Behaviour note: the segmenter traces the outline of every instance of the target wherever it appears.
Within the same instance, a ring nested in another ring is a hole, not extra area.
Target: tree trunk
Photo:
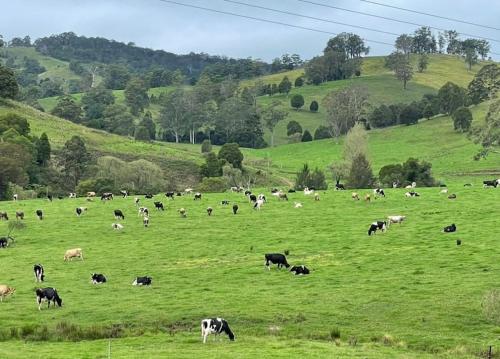
[[[274,128],[271,132],[271,147],[274,147]]]
[[[175,136],[176,143],[179,143],[179,139],[178,132],[176,131],[174,132]]]

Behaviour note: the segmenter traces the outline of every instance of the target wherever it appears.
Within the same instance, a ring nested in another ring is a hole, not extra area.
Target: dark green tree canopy
[[[290,101],[291,107],[295,108],[297,110],[304,106],[304,100],[303,96],[299,94],[294,94],[296,95],[293,95]]]
[[[438,92],[438,96],[440,105],[440,109],[442,113],[450,114],[454,112],[458,108],[462,106],[466,105],[467,98],[465,90],[452,82],[448,82],[440,88]]]
[[[468,131],[471,126],[471,125],[473,118],[472,114],[468,107],[464,107],[463,106],[458,108],[453,112],[452,117],[455,131],[465,132]]]
[[[287,136],[290,136],[296,133],[298,133],[302,134],[303,131],[301,126],[297,121],[293,120],[291,121],[289,121],[287,125]]]
[[[310,105],[309,110],[310,108],[310,111],[315,113],[318,112],[319,108],[319,105],[317,101],[315,100],[313,100]]]
[[[303,134],[302,137],[301,142],[309,142],[313,140],[313,138],[310,132],[306,129]]]
[[[236,143],[225,143],[221,148],[218,154],[218,158],[224,160],[230,164],[235,168],[241,169],[244,156],[243,155],[239,148],[239,145]]]
[[[370,163],[366,158],[364,154],[360,153],[355,157],[353,158],[350,170],[347,179],[347,183],[350,188],[371,188],[373,185],[375,180],[373,174]]]
[[[0,64],[0,98],[7,98],[12,99],[16,97],[19,93],[19,89],[14,72],[10,68],[5,67]]]
[[[73,97],[69,95],[65,95],[58,98],[57,103],[51,112],[54,115],[68,120],[77,123],[81,121],[82,110],[80,106]]]

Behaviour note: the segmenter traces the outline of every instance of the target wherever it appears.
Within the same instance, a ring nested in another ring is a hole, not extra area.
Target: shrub
[[[375,127],[380,128],[390,126],[396,124],[398,120],[399,114],[395,115],[388,106],[384,105],[375,108],[370,114],[368,118],[368,122],[371,127]]]
[[[435,115],[433,108],[434,107],[430,104],[426,104],[425,106],[422,114],[424,118],[430,119],[431,117]]]
[[[296,133],[298,133],[302,134],[303,131],[301,126],[297,121],[293,120],[287,123],[287,136],[290,136]]]
[[[135,128],[134,135],[134,139],[138,141],[148,141],[150,140],[150,136],[149,132],[147,128],[143,126],[138,126]]]
[[[304,81],[303,77],[299,77],[295,80],[294,85],[295,87],[299,87],[303,86],[304,82]]]
[[[311,103],[309,108],[311,112],[312,112],[316,113],[319,109],[319,105],[317,101],[313,100]]]
[[[458,108],[462,106],[466,105],[466,91],[462,88],[452,82],[448,82],[442,86],[438,92],[439,103],[442,113],[450,114],[454,112]]]
[[[347,180],[349,187],[354,188],[371,188],[373,185],[375,180],[373,174],[370,163],[369,163],[364,154],[360,153],[355,157],[353,158],[352,163],[349,174]]]
[[[291,107],[296,108],[294,109],[299,110],[304,104],[304,100],[303,96],[299,94],[294,94],[296,95],[293,95],[290,101]]]
[[[203,153],[207,153],[212,151],[212,145],[210,141],[211,140],[206,139],[202,141],[201,148],[201,152]]]
[[[331,138],[331,135],[329,130],[326,126],[320,125],[316,130],[314,134],[314,140],[318,140],[322,139]]]
[[[400,123],[408,125],[414,124],[418,123],[418,118],[419,120],[422,116],[421,110],[416,102],[413,102],[413,103],[406,105],[402,110],[400,114]]]
[[[300,133],[296,133],[289,136],[288,137],[288,143],[297,143],[301,142],[302,138],[302,134]]]
[[[313,140],[312,136],[308,130],[305,130],[302,136],[302,137],[301,141],[304,142],[308,142]]]
[[[317,168],[312,172],[311,172],[307,163],[306,163],[301,170],[297,174],[295,184],[295,190],[303,190],[305,187],[314,188],[317,190],[326,190],[327,186],[324,172]]]
[[[223,145],[218,154],[218,158],[226,160],[229,163],[235,168],[242,168],[243,155],[239,148],[239,145],[236,143],[227,143]]]
[[[487,292],[483,297],[481,305],[485,318],[489,321],[496,325],[500,325],[500,290],[496,289]]]
[[[399,183],[406,182],[404,173],[403,168],[401,164],[391,164],[385,166],[380,169],[379,174],[379,180],[382,185],[387,186],[392,186],[394,182]]]
[[[218,177],[222,176],[222,168],[225,162],[226,161],[222,159],[218,159],[216,155],[212,152],[210,152],[206,154],[206,163],[201,166],[201,175],[204,177]]]
[[[199,187],[199,191],[208,193],[211,192],[224,192],[227,188],[228,186],[226,178],[220,177],[204,177]]]
[[[454,125],[454,128],[456,131],[465,132],[469,130],[473,119],[471,111],[466,107],[459,107],[453,112],[452,117]]]

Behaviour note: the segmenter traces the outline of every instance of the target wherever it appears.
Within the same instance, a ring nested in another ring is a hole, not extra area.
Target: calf
[[[335,189],[336,190],[345,190],[345,186],[337,180],[336,182]]]
[[[166,192],[165,195],[166,197],[173,200],[174,198],[174,194],[176,194],[172,191],[168,191],[170,192]]]
[[[19,220],[24,220],[24,212],[20,211],[16,211],[16,219]]]
[[[451,224],[451,225],[444,227],[443,232],[448,233],[452,233],[456,231],[457,229],[456,225],[455,224]]]
[[[222,205],[229,205],[230,204],[229,200],[223,200],[219,203]]]
[[[6,212],[0,212],[0,220],[9,220],[8,213]]]
[[[301,266],[292,266],[290,270],[290,272],[292,272],[296,275],[305,275],[310,274],[310,273],[309,269],[305,266],[303,265],[299,265]]]
[[[371,224],[369,229],[368,232],[369,237],[370,235],[371,237],[372,233],[376,233],[377,230],[382,230],[380,231],[385,232],[387,227],[387,222],[385,221],[376,221]]]
[[[103,274],[93,273],[92,272],[91,279],[92,284],[99,284],[106,283],[107,281],[106,277]]]
[[[40,264],[35,264],[33,268],[36,282],[43,282],[45,277],[44,274],[44,269],[42,265]]]
[[[213,211],[212,207],[208,207],[207,210],[208,217],[209,215],[210,217]]]
[[[448,197],[448,199],[456,199],[457,198],[456,194],[450,194]]]
[[[264,194],[259,194],[257,198],[258,200],[262,200],[263,202],[267,202],[266,198]]]
[[[406,218],[406,216],[399,215],[396,215],[392,216],[388,216],[388,225],[392,224],[393,223],[397,223],[401,224]]]
[[[360,200],[359,195],[358,193],[354,192],[351,194],[351,198],[354,200]]]
[[[128,195],[128,191],[124,190],[120,190],[120,194],[122,195],[122,198],[126,198]]]
[[[196,194],[195,192],[194,199],[195,200],[201,200],[202,198],[202,194],[198,192]]]
[[[380,188],[377,188],[373,190],[374,195],[377,196],[385,197],[385,193],[384,190]]]
[[[76,210],[76,214],[79,218],[85,211],[86,213],[87,209],[86,207],[77,207]]]
[[[203,319],[201,322],[201,334],[203,339],[203,343],[206,343],[206,340],[209,334],[214,334],[217,336],[224,332],[226,333],[231,341],[234,341],[235,337],[228,324],[227,321],[222,318],[212,318],[208,319]]]
[[[236,215],[239,208],[237,204],[234,204],[232,208],[233,214]]]
[[[145,216],[144,218],[143,216],[143,224],[145,228],[146,226],[146,229],[149,225],[149,217]]]
[[[289,268],[290,266],[287,261],[285,255],[278,253],[273,253],[269,254],[265,254],[265,265],[269,271],[270,269],[270,264],[277,264],[277,267],[280,268],[284,267]]]
[[[77,198],[77,194],[75,193],[69,193],[69,198]]]
[[[43,211],[39,209],[37,210],[36,211],[36,216],[37,216],[39,220],[43,220]]]
[[[366,200],[364,201],[370,202],[371,200],[371,195],[370,194],[366,194],[364,199]]]
[[[121,230],[125,227],[122,224],[118,223],[113,223],[112,226],[113,229],[116,230]]]
[[[14,238],[9,236],[7,237],[0,237],[0,248],[5,248],[9,246],[10,242],[13,242],[14,240]]]
[[[249,190],[245,190],[244,195],[246,196],[248,196],[253,193]]]
[[[124,216],[123,212],[119,209],[115,209],[117,210],[114,210],[114,213],[115,219],[120,219],[124,220]]]
[[[4,297],[11,295],[15,292],[15,288],[10,287],[6,285],[0,284],[0,302],[3,302]]]
[[[490,187],[494,187],[495,189],[498,185],[498,180],[486,180],[484,181],[483,182],[483,187],[485,188]]]
[[[282,192],[278,189],[276,188],[272,188],[274,189],[271,189],[271,192],[272,194]]]
[[[294,202],[294,208],[301,208],[303,207],[302,203],[298,202]]]
[[[258,210],[262,209],[261,208],[264,203],[264,201],[262,200],[257,200],[254,205],[253,208]]]
[[[41,310],[41,305],[43,301],[47,301],[48,303],[48,308],[50,308],[50,303],[52,302],[53,303],[53,307],[55,307],[56,303],[60,308],[62,305],[62,300],[59,296],[57,290],[54,288],[49,287],[47,288],[40,288],[36,289],[36,294],[38,306],[39,310]]]
[[[145,277],[137,277],[131,285],[138,286],[148,285],[148,286],[152,284],[152,278],[147,276],[143,276]]]
[[[191,194],[193,191],[193,189],[191,188],[187,188],[183,191],[187,194]]]
[[[405,195],[407,198],[414,197],[419,197],[420,195],[419,193],[414,191],[409,191],[411,192],[406,192]]]
[[[147,199],[152,199],[153,197],[153,195],[151,194],[146,194],[145,197]]]
[[[154,201],[155,208],[158,210],[164,211],[164,207],[162,202],[160,202],[156,201],[155,203]]]
[[[180,214],[181,218],[185,218],[187,217],[186,210],[183,208],[182,208],[178,210],[179,214]]]
[[[64,257],[64,261],[67,261],[72,259],[73,258],[79,258],[83,261],[84,260],[83,256],[83,252],[81,248],[73,248],[75,249],[70,249],[66,251]]]

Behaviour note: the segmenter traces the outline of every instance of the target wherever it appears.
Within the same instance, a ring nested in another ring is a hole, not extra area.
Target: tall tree
[[[0,98],[8,98],[13,99],[18,95],[19,91],[19,87],[17,82],[15,76],[14,72],[9,68],[5,67],[0,64]]]
[[[81,103],[85,112],[85,118],[87,121],[89,120],[101,118],[103,115],[104,109],[115,102],[115,98],[111,90],[107,89],[102,86],[98,86],[92,88],[83,94],[81,101]]]
[[[477,43],[475,39],[467,39],[463,41],[462,40],[461,47],[462,45],[462,50],[461,50],[463,55],[469,71],[471,70],[473,65],[475,65],[478,61]]]
[[[6,199],[9,183],[14,183],[18,185],[23,186],[28,183],[28,177],[27,170],[32,160],[31,155],[22,145],[6,142],[0,142],[0,200]]]
[[[147,91],[148,89],[145,83],[141,79],[137,78],[132,78],[127,84],[124,91],[125,97],[126,102],[129,107],[132,114],[136,116],[141,112],[142,113],[149,103],[149,97]]]
[[[278,101],[275,101],[269,105],[264,111],[263,116],[266,126],[271,133],[271,147],[274,147],[274,132],[275,128],[278,123],[286,118],[289,112],[279,109],[282,107],[282,103]]]
[[[149,111],[145,113],[145,114],[139,125],[145,127],[147,130],[149,139],[154,140],[155,140],[156,136],[156,126],[152,118],[152,116],[150,112]]]
[[[425,53],[432,53],[436,52],[436,40],[430,28],[430,27],[423,26],[414,31],[413,39],[413,43],[412,45],[413,51],[420,54]]]
[[[49,140],[47,135],[45,132],[41,134],[40,138],[37,142],[36,146],[37,150],[37,163],[41,165],[46,165],[50,159],[51,153],[51,148]]]
[[[440,105],[440,109],[442,113],[449,114],[453,113],[456,109],[466,104],[466,93],[464,89],[455,84],[451,82],[448,82],[439,89],[438,93],[438,97]]]
[[[290,81],[287,76],[285,76],[280,83],[278,87],[278,89],[280,93],[285,93],[288,97],[288,94],[290,91],[292,87],[292,83]]]
[[[70,188],[75,188],[82,177],[86,169],[90,159],[90,156],[87,150],[83,139],[78,136],[74,136],[66,142],[61,152],[59,157],[63,171],[65,174]]]
[[[163,103],[160,115],[160,120],[162,127],[167,131],[174,133],[176,143],[179,143],[182,131],[186,129],[186,125],[185,121],[187,104],[186,101],[186,92],[181,88],[177,88],[177,89],[167,94]]]
[[[304,100],[303,96],[299,94],[294,94],[296,95],[293,95],[290,101],[291,107],[298,111],[304,104]]]
[[[353,158],[353,159],[348,176],[347,181],[349,187],[354,188],[371,188],[373,185],[375,180],[373,174],[371,166],[369,162],[363,154],[360,154]]]
[[[56,116],[63,118],[76,123],[80,123],[82,112],[80,105],[78,105],[73,97],[69,95],[65,95],[58,98],[56,106],[52,109],[51,113]]]
[[[425,53],[424,53],[420,55],[418,61],[418,71],[421,73],[425,71],[428,65],[429,59],[428,55]]]
[[[406,89],[407,87],[407,82],[411,80],[413,76],[413,70],[409,59],[403,54],[396,52],[391,53],[386,59],[386,65],[393,70],[395,75],[397,79],[403,82],[403,88]]]
[[[239,148],[239,145],[236,143],[225,143],[221,148],[218,154],[218,158],[226,161],[230,164],[235,168],[242,169],[242,164],[244,157],[242,153]]]
[[[133,135],[135,130],[134,119],[128,110],[126,106],[119,104],[113,104],[106,107],[103,113],[102,122],[104,130],[121,135],[128,136]]]
[[[483,101],[495,98],[497,94],[500,89],[500,67],[494,63],[483,66],[474,77],[474,79],[469,83],[468,88],[468,96],[473,104],[477,104]]]
[[[395,41],[395,47],[397,51],[401,52],[406,55],[409,59],[410,54],[412,51],[413,41],[413,37],[410,35],[406,34],[402,34],[397,37]]]
[[[111,65],[107,66],[105,71],[104,78],[104,84],[106,88],[116,90],[123,90],[126,86],[126,85],[130,78],[130,74],[128,70],[125,66],[116,64]]]
[[[471,111],[466,107],[459,107],[453,112],[452,117],[454,126],[454,130],[462,132],[467,132],[471,126],[472,121],[473,119]]]

